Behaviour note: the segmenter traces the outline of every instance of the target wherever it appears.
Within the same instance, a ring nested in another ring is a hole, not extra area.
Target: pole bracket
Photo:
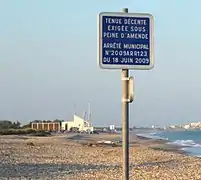
[[[122,102],[130,102],[130,99],[122,98]]]
[[[123,76],[122,81],[129,81],[130,78],[128,77],[124,77]]]

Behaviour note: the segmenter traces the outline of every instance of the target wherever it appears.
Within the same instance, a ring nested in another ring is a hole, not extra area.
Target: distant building
[[[175,129],[201,129],[201,122],[192,122],[187,124],[181,125],[173,125],[168,128]]]
[[[33,129],[49,131],[58,131],[62,130],[67,131],[71,131],[88,132],[93,132],[94,130],[95,129],[91,126],[89,122],[81,118],[76,115],[74,115],[73,121],[59,121],[61,122],[47,121],[49,122],[44,121],[32,122],[31,124],[31,128]]]
[[[60,131],[61,127],[60,122],[32,122],[31,124],[31,128],[34,129],[38,130],[53,131]]]
[[[115,130],[115,126],[114,125],[110,125],[109,128],[112,132],[113,131]]]
[[[190,129],[191,125],[184,125],[184,129]]]
[[[69,121],[61,122],[61,130],[72,131],[74,129],[75,129],[81,132],[85,131],[89,131],[92,132],[94,128],[91,126],[89,122],[81,118],[76,115],[74,115],[73,121]]]
[[[158,125],[152,125],[151,128],[154,129],[160,129],[160,126]]]
[[[201,122],[193,122],[191,123],[190,123],[186,125],[182,126],[186,129],[198,129],[196,128],[201,129]]]

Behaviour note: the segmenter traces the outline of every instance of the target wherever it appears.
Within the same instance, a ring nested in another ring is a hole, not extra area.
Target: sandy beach
[[[119,134],[110,135],[108,134],[86,135],[66,134],[47,137],[15,136],[0,136],[0,180],[21,180],[25,179],[58,180],[105,180],[120,180],[122,173],[122,150],[120,146],[113,147],[108,145],[104,146],[92,145],[99,140],[107,140],[118,141],[119,137]],[[176,148],[165,145],[163,141],[156,141],[143,138],[134,137],[130,149],[130,179],[135,180],[175,180],[179,179],[184,180],[201,180],[201,159],[199,158],[187,156]]]

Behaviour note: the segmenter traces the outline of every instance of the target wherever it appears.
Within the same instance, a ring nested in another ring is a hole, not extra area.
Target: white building
[[[185,124],[184,129],[190,129],[191,125],[186,125]]]
[[[61,127],[62,130],[72,131],[70,130],[75,128],[77,129],[81,132],[84,131],[88,131],[92,132],[93,131],[93,127],[90,124],[90,123],[83,119],[75,115],[74,116],[73,121],[68,121],[62,122]]]
[[[109,128],[112,132],[113,131],[115,130],[115,125],[110,125]]]

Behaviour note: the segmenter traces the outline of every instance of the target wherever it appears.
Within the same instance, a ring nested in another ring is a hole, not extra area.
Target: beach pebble
[[[13,180],[33,179],[34,180],[38,179],[51,180],[91,180],[116,180],[122,179],[122,151],[121,147],[102,147],[92,146],[88,147],[71,140],[59,136],[47,137],[32,137],[25,140],[18,138],[18,136],[7,136],[5,141],[4,137],[0,137],[0,142],[1,146],[0,151],[0,180],[8,179]],[[151,149],[146,146],[130,147],[130,179],[133,180],[175,180],[179,179],[184,180],[191,180],[189,179],[197,180],[201,179],[201,159],[187,156],[170,152],[164,152]],[[28,145],[29,141],[33,143]]]

